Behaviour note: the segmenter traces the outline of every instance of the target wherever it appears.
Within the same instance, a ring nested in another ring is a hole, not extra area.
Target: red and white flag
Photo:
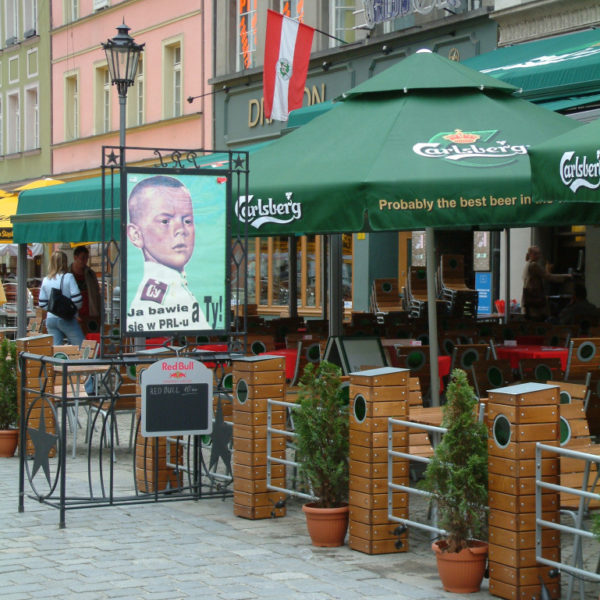
[[[264,111],[267,118],[283,121],[287,121],[289,112],[302,106],[303,97],[308,68],[314,29],[273,11],[267,10],[267,21],[263,81]]]

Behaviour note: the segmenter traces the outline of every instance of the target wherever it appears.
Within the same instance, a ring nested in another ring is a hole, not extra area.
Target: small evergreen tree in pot
[[[485,535],[487,520],[488,481],[487,430],[486,425],[478,421],[475,407],[478,401],[464,371],[456,368],[452,373],[452,380],[447,389],[447,402],[445,406],[442,424],[447,430],[437,447],[424,475],[423,488],[433,493],[438,504],[439,518],[439,526],[447,532],[444,547],[445,552],[455,553],[470,546],[470,541]]]
[[[316,365],[309,362],[300,381],[299,402],[301,409],[294,411],[294,426],[301,472],[310,484],[313,494],[319,498],[315,506],[323,508],[333,508],[342,506],[347,502],[348,494],[349,468],[348,458],[349,444],[349,418],[341,387],[341,369],[325,360]]]
[[[9,340],[3,339],[0,345],[0,430],[4,430],[16,428],[18,419],[17,381],[16,362],[17,358],[16,353],[16,344]]]

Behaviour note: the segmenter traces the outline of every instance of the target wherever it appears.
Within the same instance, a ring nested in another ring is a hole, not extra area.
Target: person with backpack
[[[43,279],[39,295],[39,305],[42,309],[47,310],[46,327],[49,334],[53,336],[53,345],[60,345],[64,343],[65,337],[68,344],[80,346],[84,338],[82,329],[77,319],[77,311],[69,318],[68,313],[63,313],[56,301],[57,292],[52,290],[59,290],[66,299],[70,299],[77,310],[81,307],[83,302],[82,295],[73,274],[68,271],[68,263],[66,254],[61,251],[55,251],[51,257],[48,275]],[[51,310],[60,311],[62,315],[57,314]]]

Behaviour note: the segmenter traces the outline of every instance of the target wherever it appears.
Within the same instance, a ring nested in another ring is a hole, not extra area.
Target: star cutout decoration
[[[231,451],[229,447],[232,436],[232,426],[224,421],[222,405],[220,396],[218,397],[215,418],[213,425],[211,452],[209,463],[209,471],[214,471],[217,467],[220,458],[226,467],[227,476],[232,474],[231,463]]]
[[[242,169],[244,166],[245,161],[241,155],[237,155],[234,159],[233,164],[234,162],[234,168],[237,169]]]
[[[27,428],[35,449],[31,479],[33,479],[40,468],[42,468],[49,486],[52,486],[50,475],[49,455],[51,450],[55,447],[58,436],[47,431],[45,420],[45,412],[42,408],[39,426],[38,429]]]
[[[106,157],[109,164],[116,164],[117,162],[118,155],[116,154],[115,154],[114,150],[110,150],[112,151]]]

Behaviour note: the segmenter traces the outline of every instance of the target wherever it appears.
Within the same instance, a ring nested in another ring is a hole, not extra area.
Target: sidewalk
[[[18,513],[18,462],[16,458],[0,460],[0,512],[2,519],[0,546],[0,576],[3,600],[26,600],[44,598],[76,598],[80,600],[112,598],[171,600],[198,598],[205,600],[248,600],[256,598],[294,600],[363,599],[390,600],[489,599],[488,581],[484,580],[481,592],[467,595],[447,594],[441,587],[433,554],[426,534],[414,530],[410,532],[410,549],[407,553],[371,556],[350,550],[347,546],[336,549],[320,549],[310,546],[300,502],[290,499],[286,518],[254,521],[233,517],[232,498],[67,510],[66,529],[58,529],[59,511],[26,497],[24,513]],[[70,476],[84,476],[87,463],[82,453],[69,463]],[[131,468],[130,454],[123,452],[114,465],[122,473]],[[593,592],[588,582],[586,600],[598,600],[598,591]]]

